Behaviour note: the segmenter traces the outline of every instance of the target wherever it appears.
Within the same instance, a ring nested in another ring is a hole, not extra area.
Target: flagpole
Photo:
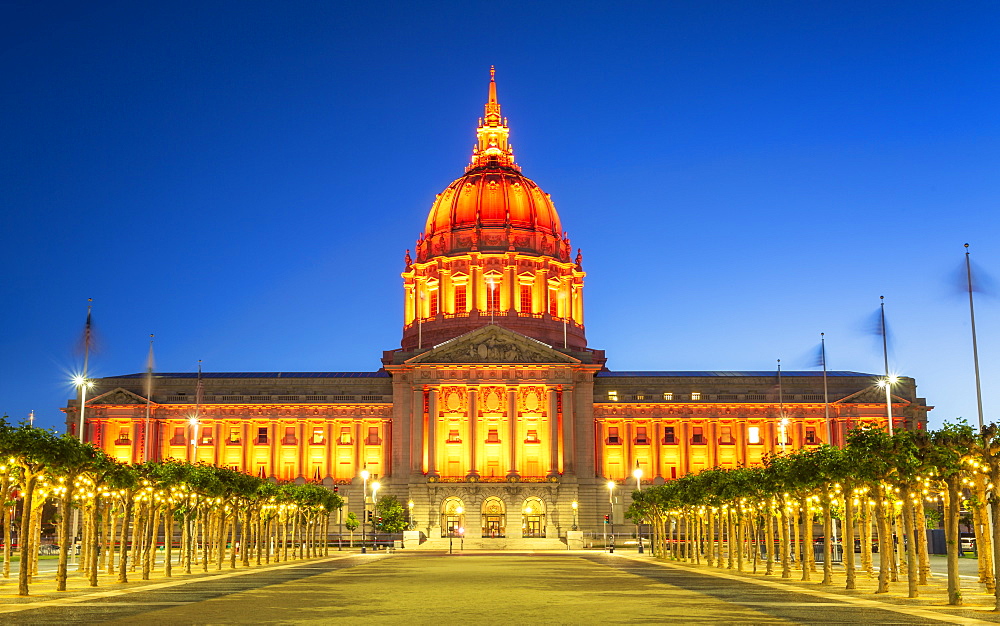
[[[197,463],[198,444],[200,419],[200,407],[202,399],[203,388],[202,381],[202,360],[198,360],[198,371],[196,389],[196,401],[195,414],[191,421],[193,429],[193,435],[192,442],[193,454],[192,463]],[[222,433],[215,433],[220,437]]]
[[[146,385],[146,407],[144,424],[143,453],[143,462],[149,461],[150,437],[150,429],[151,397],[152,391],[153,364],[153,345],[154,335],[150,333],[149,352],[147,362]]]
[[[84,440],[86,394],[89,383],[88,377],[89,355],[92,339],[92,298],[88,298],[87,317],[85,325],[84,342],[84,361],[82,375],[79,380],[81,391],[81,397],[78,424],[78,439],[82,444]]]
[[[782,453],[785,453],[787,437],[786,438],[787,419],[784,412],[783,405],[783,392],[780,359],[777,359],[777,372],[779,392],[779,432],[780,440],[779,442]]]
[[[966,249],[965,256],[967,274],[971,327],[976,387],[979,428],[981,433],[984,427],[983,407],[982,400],[980,372],[979,364],[975,318],[973,292],[974,290],[972,278],[969,244],[964,244]]]
[[[884,306],[884,296],[880,296],[881,335],[882,333],[885,377],[883,383],[886,395],[888,435],[893,435],[894,430],[892,410],[891,389],[891,380],[889,372],[887,349],[887,337]]]
[[[834,445],[832,434],[832,426],[830,421],[828,388],[827,373],[827,367],[825,349],[825,333],[821,333],[821,358],[823,369],[824,406],[824,415],[825,419],[827,443],[830,445]]]

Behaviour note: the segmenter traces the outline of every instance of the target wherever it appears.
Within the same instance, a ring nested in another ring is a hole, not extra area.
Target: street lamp
[[[641,492],[641,479],[643,475],[643,471],[636,461],[636,468],[633,472],[633,476],[636,478],[637,492]],[[638,545],[638,553],[641,554],[644,552],[642,543],[641,532],[641,527],[638,519],[636,522],[636,526]]]
[[[372,497],[373,511],[372,515],[373,539],[373,545],[375,550],[377,550],[377,492],[381,486],[378,481],[372,483]]]
[[[86,378],[85,375],[78,375],[73,378],[72,382],[80,391],[81,396],[79,417],[78,424],[78,439],[82,444],[84,441],[85,410],[87,390],[94,388],[94,382]]]
[[[614,553],[614,499],[613,495],[616,484],[614,481],[610,481],[606,484],[609,490],[609,497],[610,513],[609,517],[610,529],[610,535],[609,552]]]
[[[578,528],[578,502],[574,500],[571,503],[573,514],[573,525],[572,530],[577,532]]]
[[[893,423],[892,408],[891,391],[892,385],[898,382],[899,378],[894,375],[888,375],[884,378],[879,380],[877,384],[880,388],[884,389],[886,397],[887,418],[888,426],[888,433],[891,437],[894,428]]]
[[[197,462],[199,427],[200,422],[196,416],[189,417],[189,423],[192,428],[192,454],[191,463],[196,463]]]
[[[362,538],[361,553],[364,554],[366,553],[365,539],[367,534],[367,481],[370,476],[370,474],[365,468],[359,473],[363,481],[363,495],[362,502],[363,506],[362,525],[363,525],[362,532]]]

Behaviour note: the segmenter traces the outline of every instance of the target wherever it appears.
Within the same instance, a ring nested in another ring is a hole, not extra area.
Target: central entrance
[[[441,521],[442,536],[446,536],[458,537],[464,535],[464,515],[465,511],[463,502],[460,498],[454,497],[449,497],[442,502]]]
[[[545,531],[545,506],[541,499],[536,497],[529,497],[524,502],[522,508],[522,536],[526,538],[543,538],[546,536]]]
[[[499,498],[494,496],[488,498],[483,501],[481,512],[482,520],[482,536],[485,538],[500,538],[505,537],[506,516],[504,502]]]

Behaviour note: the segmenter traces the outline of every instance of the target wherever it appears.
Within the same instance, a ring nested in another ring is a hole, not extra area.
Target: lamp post
[[[632,472],[636,480],[637,492],[641,492],[641,479],[643,475],[643,471],[636,461],[636,469]],[[641,527],[638,519],[636,522],[636,526],[638,545],[638,553],[640,554],[644,553],[641,535]]]
[[[367,533],[367,481],[370,475],[370,474],[365,468],[359,473],[363,481],[363,494],[362,502],[363,506],[362,525],[362,538],[361,553],[365,555],[366,551],[365,541]]]
[[[377,492],[381,486],[378,481],[372,483],[372,503],[373,507],[372,516],[373,538],[373,549],[377,551]]]
[[[891,389],[892,385],[898,382],[898,377],[894,375],[888,375],[884,378],[879,380],[877,384],[880,388],[884,389],[886,397],[887,418],[888,428],[888,433],[891,437],[894,431],[892,410]]]
[[[572,509],[573,513],[573,525],[572,530],[577,532],[578,528],[578,502],[574,500],[571,504]]]
[[[610,530],[609,553],[614,553],[614,499],[613,495],[616,484],[614,481],[610,481],[606,484],[609,490],[609,498],[610,512],[609,516]]]
[[[414,526],[413,515],[413,511],[414,503],[412,499],[408,501],[407,506],[408,510],[406,530],[411,530]],[[401,541],[401,545],[400,547],[405,549],[405,531],[403,537]]]
[[[191,463],[197,463],[199,428],[200,423],[196,415],[189,418],[189,423],[192,428],[192,437],[191,441],[192,445],[192,450]]]

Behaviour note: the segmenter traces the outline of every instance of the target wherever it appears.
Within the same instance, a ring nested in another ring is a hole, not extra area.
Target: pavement
[[[0,581],[0,624],[96,623],[143,624],[324,623],[347,621],[386,624],[439,624],[443,622],[508,623],[660,623],[664,622],[746,624],[924,624],[947,623],[976,624],[1000,622],[1000,614],[991,613],[993,600],[973,580],[963,580],[966,607],[946,607],[942,577],[935,577],[930,585],[921,587],[922,598],[906,599],[906,581],[893,583],[890,594],[874,595],[874,580],[859,574],[859,591],[844,591],[841,572],[832,586],[819,585],[820,572],[808,583],[792,580],[656,559],[630,551],[611,554],[595,551],[473,552],[454,554],[398,551],[393,554],[339,552],[330,557],[265,566],[179,575],[167,580],[157,571],[148,582],[139,580],[138,571],[126,585],[104,579],[96,590],[74,575],[66,592],[55,592],[53,580],[37,576],[30,598],[16,597],[16,578]]]

